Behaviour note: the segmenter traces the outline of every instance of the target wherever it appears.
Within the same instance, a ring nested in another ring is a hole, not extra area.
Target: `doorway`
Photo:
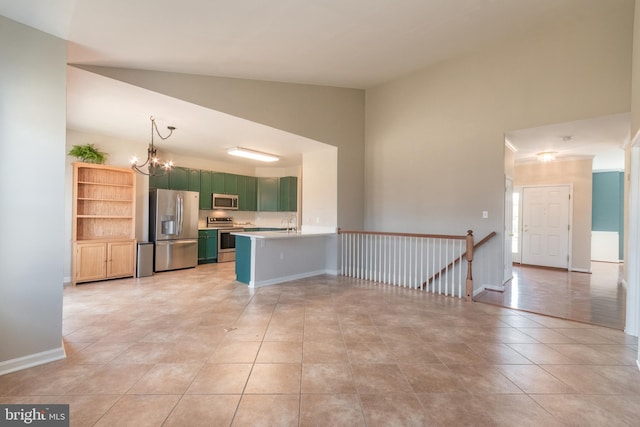
[[[522,226],[520,234],[522,238],[522,246],[520,259],[522,264],[566,269],[570,269],[570,239],[571,185],[555,185],[551,186],[522,187]]]

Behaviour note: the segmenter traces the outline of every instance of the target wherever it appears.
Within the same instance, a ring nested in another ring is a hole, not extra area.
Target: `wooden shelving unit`
[[[84,163],[73,163],[73,225],[72,230],[73,250],[72,283],[77,283],[111,278],[133,276],[135,272],[135,202],[136,198],[135,175],[132,169]]]

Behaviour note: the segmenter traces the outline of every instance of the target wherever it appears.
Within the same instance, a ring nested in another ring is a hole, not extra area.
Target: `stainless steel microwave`
[[[238,195],[220,194],[213,193],[212,196],[212,209],[233,210],[238,210]]]

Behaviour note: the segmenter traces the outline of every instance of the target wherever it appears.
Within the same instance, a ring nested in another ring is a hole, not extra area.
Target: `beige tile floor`
[[[0,403],[69,403],[72,426],[413,426],[476,426],[637,425],[640,418],[640,373],[636,365],[637,340],[616,330],[558,319],[486,304],[472,303],[350,278],[325,276],[254,290],[234,282],[233,264],[212,264],[188,270],[163,273],[147,278],[109,281],[64,288],[64,340],[69,358],[0,377]]]

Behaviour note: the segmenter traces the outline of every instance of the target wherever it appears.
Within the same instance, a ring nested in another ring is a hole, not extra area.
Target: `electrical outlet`
[[[482,217],[483,219],[487,219],[488,217],[488,211],[483,211],[482,213]]]

